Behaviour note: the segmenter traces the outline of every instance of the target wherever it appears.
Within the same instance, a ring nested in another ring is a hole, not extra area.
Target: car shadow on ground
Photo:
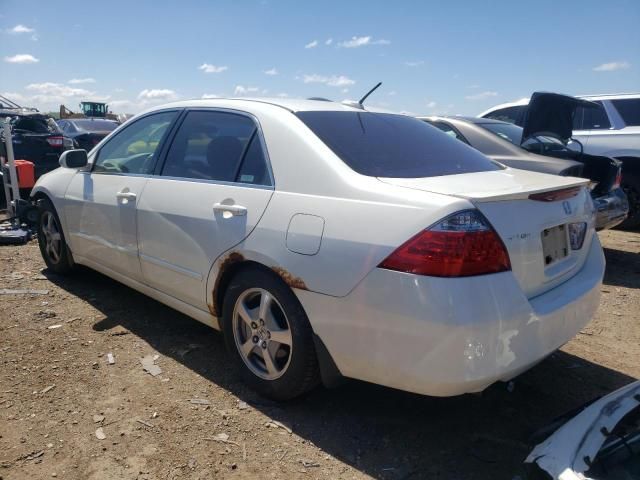
[[[603,282],[606,285],[616,286],[630,288],[640,288],[640,269],[639,254],[627,251],[608,248],[603,248],[608,267],[605,272],[605,276]]]
[[[228,357],[221,334],[145,296],[98,273],[82,268],[75,276],[60,277],[44,272],[50,280],[68,292],[87,301],[106,317],[92,325],[95,331],[107,331],[119,325],[148,343],[162,355],[172,358],[214,384],[230,392],[270,417],[291,427],[295,433],[329,454],[376,479],[407,479],[430,478],[453,479],[509,479],[522,474],[522,462],[531,448],[531,435],[558,416],[634,380],[628,376],[563,352],[557,352],[517,379],[510,389],[504,384],[496,384],[480,394],[448,398],[426,397],[354,381],[332,391],[320,387],[304,398],[287,404],[279,404],[261,398],[243,385],[234,371],[228,368]],[[194,345],[199,345],[189,353],[183,353]]]

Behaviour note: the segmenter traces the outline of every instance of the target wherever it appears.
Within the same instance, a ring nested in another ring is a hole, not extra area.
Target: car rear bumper
[[[337,298],[301,290],[295,290],[309,317],[315,333],[322,339],[340,372],[345,376],[417,393],[436,396],[449,396],[480,391],[497,381],[509,380],[531,367],[575,336],[591,319],[598,306],[605,263],[598,237],[594,235],[587,259],[582,269],[568,281],[534,298],[526,299],[511,271],[483,276],[451,279],[411,275],[382,269],[373,270],[347,297]]]
[[[612,228],[624,221],[628,214],[629,210],[629,204],[626,196],[621,188],[616,188],[607,194],[593,199],[596,210],[596,230]]]

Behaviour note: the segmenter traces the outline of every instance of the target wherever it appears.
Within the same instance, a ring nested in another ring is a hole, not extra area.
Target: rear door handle
[[[218,203],[214,203],[213,208],[214,212],[229,212],[235,216],[246,216],[247,212],[247,208],[243,206],[235,204],[230,205],[226,204]]]
[[[134,201],[136,198],[136,194],[132,192],[128,191],[121,191],[116,194],[116,197],[120,200],[124,200],[128,201],[123,203],[126,203],[129,201]]]

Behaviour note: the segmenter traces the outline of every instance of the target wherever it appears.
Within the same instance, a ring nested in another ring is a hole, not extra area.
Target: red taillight
[[[53,147],[62,147],[64,142],[63,137],[61,136],[55,136],[53,137],[49,137],[46,139],[49,145]]]
[[[379,267],[413,274],[443,277],[460,277],[494,273],[511,270],[509,257],[504,244],[485,218],[474,209],[457,213],[448,217],[432,228],[422,231],[400,247],[381,263]]]
[[[618,170],[614,183],[613,187],[611,188],[615,189],[620,187],[622,179],[622,168],[619,167]]]
[[[531,200],[549,202],[568,199],[573,197],[577,195],[582,187],[578,186],[579,187],[573,187],[562,189],[538,193],[532,194],[527,197]]]

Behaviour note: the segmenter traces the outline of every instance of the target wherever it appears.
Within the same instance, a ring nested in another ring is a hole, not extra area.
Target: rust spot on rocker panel
[[[212,303],[207,305],[211,314],[216,317],[220,317],[222,313],[217,305],[217,301],[221,278],[222,279],[226,271],[233,264],[244,261],[245,257],[241,254],[237,252],[230,252],[228,255],[219,260],[218,275],[217,275],[212,293]]]
[[[273,266],[275,267],[271,267],[273,271],[279,275],[283,279],[286,284],[292,288],[295,288],[304,290],[308,290],[304,281],[299,277],[293,275],[282,267],[277,267]]]

